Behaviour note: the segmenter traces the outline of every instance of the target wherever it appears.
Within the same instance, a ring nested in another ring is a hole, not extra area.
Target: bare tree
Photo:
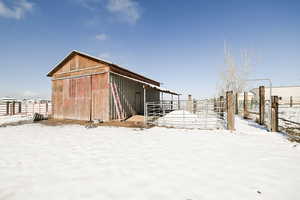
[[[247,50],[245,50],[241,51],[241,62],[242,63],[238,64],[235,58],[232,54],[229,48],[227,46],[225,41],[224,44],[224,57],[225,69],[221,71],[220,76],[219,83],[217,87],[217,92],[219,96],[224,95],[226,91],[230,91],[231,90],[235,93],[239,93],[244,91],[247,85],[246,81],[248,78],[250,71],[251,64],[249,54]]]

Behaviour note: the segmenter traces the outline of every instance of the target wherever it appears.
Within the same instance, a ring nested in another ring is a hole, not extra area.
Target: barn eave
[[[70,53],[60,61],[58,63],[47,75],[48,77],[52,77],[54,73],[58,71],[70,58],[77,54],[78,55],[80,55],[86,57],[95,61],[98,62],[105,64],[113,68],[119,69],[135,75],[140,77],[149,81],[155,82],[159,87],[160,83],[160,82],[154,80],[146,77],[137,73],[131,71],[125,68],[121,67],[118,65],[108,61],[90,55],[86,53],[81,52],[76,50],[74,50]]]

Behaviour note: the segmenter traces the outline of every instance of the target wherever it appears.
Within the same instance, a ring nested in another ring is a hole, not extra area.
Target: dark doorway
[[[136,92],[135,95],[135,107],[137,114],[142,114],[142,111],[141,106],[142,106],[141,99],[142,101],[141,97],[141,93],[140,92]]]

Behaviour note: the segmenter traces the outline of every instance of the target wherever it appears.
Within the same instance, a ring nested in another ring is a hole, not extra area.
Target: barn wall
[[[53,88],[52,86],[53,117],[57,119],[67,119],[82,120],[99,119],[107,121],[109,118],[108,105],[108,96],[109,92],[108,87],[108,73],[89,76],[77,78],[58,80],[53,80],[52,82]]]
[[[156,90],[152,89],[147,89],[146,92],[146,102],[156,102],[160,101],[160,92]]]
[[[53,78],[63,78],[73,76],[79,76],[85,74],[90,74],[102,72],[107,71],[109,70],[109,66],[89,59],[85,57],[79,55],[75,55],[62,66],[58,71],[53,74]]]
[[[108,82],[108,72],[109,67],[79,55],[75,55],[67,62],[53,75],[52,86],[52,96],[53,108],[52,106],[53,117],[57,119],[69,119],[82,120],[99,119],[107,121],[109,117],[108,107],[109,103],[108,97],[109,93]]]
[[[104,74],[93,75],[92,80],[92,120],[96,119],[100,120],[109,121],[109,84],[108,79],[109,81],[109,77],[108,73],[104,73]]]
[[[114,71],[124,75],[157,85],[160,83],[138,75],[134,73],[105,64],[81,55],[73,55],[70,59],[63,62],[61,67],[52,76],[52,100],[53,104],[52,109],[53,117],[57,119],[70,119],[81,120],[100,119],[106,121],[117,118],[115,103],[112,96],[109,83],[115,83],[118,89],[121,103],[126,117],[129,117],[136,114],[143,114],[144,110],[144,92],[142,84],[109,72],[110,71]],[[147,89],[147,101],[155,101],[159,100],[159,92],[153,90]]]
[[[133,115],[139,114],[143,114],[144,112],[144,91],[143,86],[142,84],[132,80],[120,76],[116,74],[110,73],[110,84],[116,84],[121,104],[126,118],[127,118]],[[118,118],[117,113],[115,100],[114,100],[112,92],[110,87],[109,99],[110,109],[109,108],[110,119],[113,120]],[[146,101],[158,101],[159,99],[159,92],[155,90],[151,89],[147,89],[146,96]]]

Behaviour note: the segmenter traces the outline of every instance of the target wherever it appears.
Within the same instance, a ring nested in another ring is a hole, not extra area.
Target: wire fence
[[[225,100],[203,99],[205,100],[189,100],[169,101],[147,102],[146,105],[145,119],[147,124],[150,125],[169,127],[182,128],[211,129],[223,129],[226,127],[226,123]]]
[[[260,101],[259,96],[252,96],[252,97],[248,99],[245,102],[244,98],[243,100],[240,99],[236,102],[237,104],[238,115],[243,116],[247,116],[247,118],[253,120],[257,122],[259,122],[260,114]],[[270,109],[271,111],[270,106],[271,108],[270,100],[265,100],[264,103],[264,112],[263,123],[266,127],[270,129],[270,116],[271,118]],[[248,113],[245,113],[245,103],[246,105],[246,112]]]
[[[278,108],[278,112],[279,126],[278,124],[280,131],[281,131],[287,134],[293,139],[299,141],[300,141],[300,101],[296,102],[288,103],[283,103],[279,104]],[[298,98],[293,98],[296,99]]]

